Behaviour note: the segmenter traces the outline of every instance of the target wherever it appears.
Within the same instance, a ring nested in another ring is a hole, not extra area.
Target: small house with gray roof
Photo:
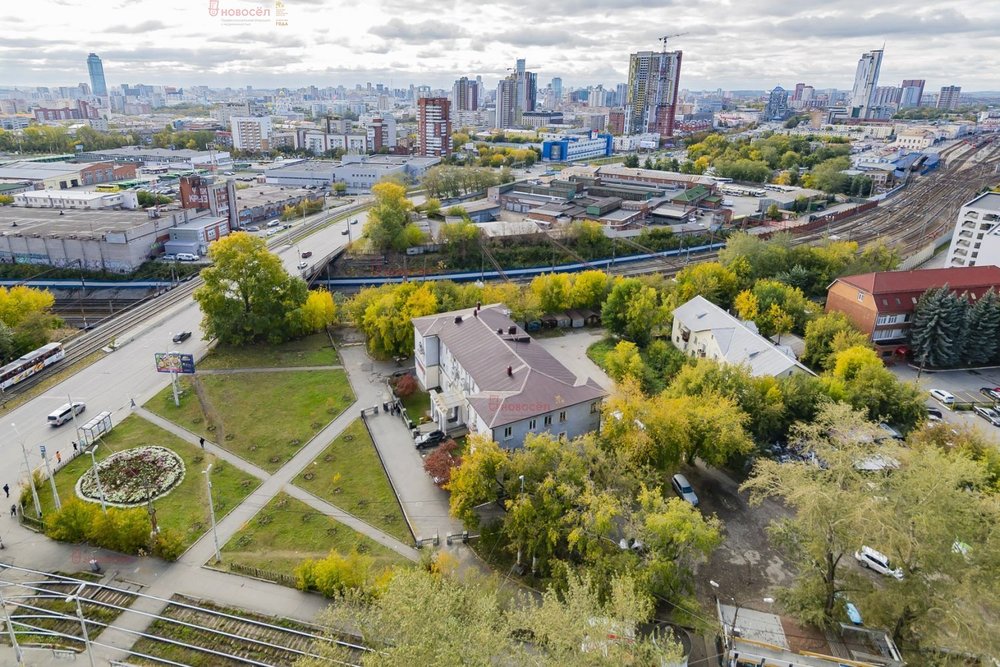
[[[713,303],[699,295],[673,310],[672,343],[682,352],[692,357],[714,359],[722,363],[747,366],[752,376],[784,377],[798,373],[814,374],[796,359],[788,346],[776,346],[766,338],[760,335],[754,323],[741,321]]]
[[[607,394],[592,378],[578,377],[511,320],[508,311],[500,303],[413,319],[416,375],[420,385],[431,394],[431,416],[440,429],[447,432],[465,427],[471,432],[486,434],[505,448],[521,448],[527,433],[546,432],[571,438],[599,429],[602,402]]]

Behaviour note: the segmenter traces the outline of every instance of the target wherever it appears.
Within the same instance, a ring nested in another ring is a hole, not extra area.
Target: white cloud
[[[209,14],[207,0],[192,0],[165,6],[161,0],[119,1],[110,20],[87,0],[37,0],[16,18],[15,34],[0,40],[0,85],[64,85],[86,80],[86,56],[91,50],[103,55],[109,83],[139,82],[178,85],[331,85],[375,81],[448,87],[457,75],[483,74],[489,86],[521,57],[543,84],[559,75],[567,86],[602,83],[610,86],[626,78],[629,52],[659,48],[661,34],[687,33],[671,39],[668,46],[684,51],[681,85],[687,88],[767,88],[804,81],[818,87],[849,88],[860,52],[886,44],[881,79],[886,85],[908,78],[926,78],[929,89],[954,83],[968,91],[1000,88],[995,66],[998,42],[989,30],[1000,23],[1000,3],[964,0],[933,4],[896,0],[797,0],[794,4],[784,0],[550,0],[544,3],[519,0],[284,0],[289,25],[277,26],[272,17],[240,25]],[[273,8],[273,0],[217,0],[222,8]]]

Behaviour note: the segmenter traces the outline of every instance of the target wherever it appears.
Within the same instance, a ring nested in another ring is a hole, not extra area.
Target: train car
[[[50,343],[39,348],[0,368],[0,390],[4,390],[34,375],[50,365],[62,360],[65,356],[64,346],[60,343]]]

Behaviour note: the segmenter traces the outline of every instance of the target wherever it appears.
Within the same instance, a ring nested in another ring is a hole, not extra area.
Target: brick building
[[[920,297],[926,290],[947,285],[954,293],[967,293],[971,299],[976,299],[990,289],[1000,290],[1000,266],[978,266],[871,273],[841,277],[834,281],[828,289],[826,312],[842,312],[866,335],[885,358],[907,343],[914,310]]]

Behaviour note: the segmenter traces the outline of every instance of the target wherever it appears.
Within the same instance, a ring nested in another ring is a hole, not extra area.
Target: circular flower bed
[[[144,504],[150,497],[154,500],[167,494],[183,480],[186,469],[181,458],[171,450],[157,446],[145,446],[115,453],[99,463],[97,467],[106,502],[114,506],[127,507]],[[81,499],[100,503],[100,494],[92,467],[76,483],[76,493]]]

